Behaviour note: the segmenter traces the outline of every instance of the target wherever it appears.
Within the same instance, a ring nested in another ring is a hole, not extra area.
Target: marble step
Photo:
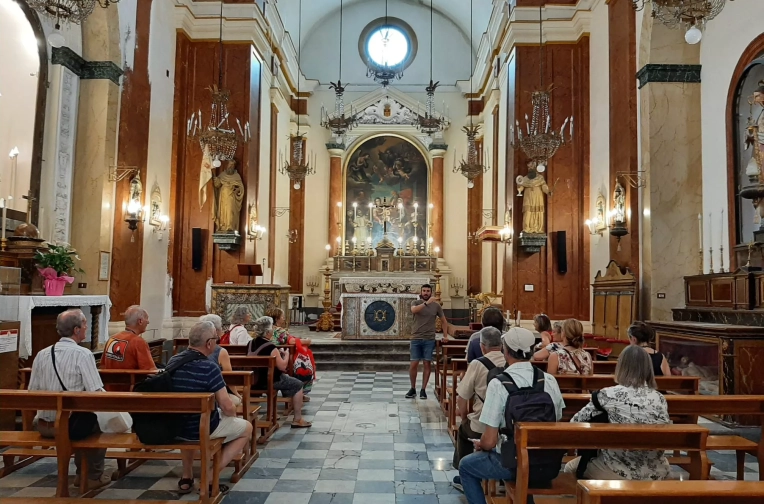
[[[374,351],[352,350],[320,351],[313,349],[315,360],[320,363],[327,362],[337,362],[370,361],[408,361],[410,356],[409,347],[395,351]]]
[[[408,371],[409,365],[409,361],[380,361],[376,360],[360,361],[347,361],[321,362],[317,357],[316,363],[319,379],[322,371],[361,371],[392,372],[404,372]]]

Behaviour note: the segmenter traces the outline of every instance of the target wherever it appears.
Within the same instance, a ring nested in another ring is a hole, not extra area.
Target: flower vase
[[[44,289],[47,296],[62,296],[67,283],[66,279],[62,277],[58,277],[44,280]]]

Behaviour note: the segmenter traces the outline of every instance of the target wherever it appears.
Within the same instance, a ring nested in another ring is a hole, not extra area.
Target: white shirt
[[[238,325],[230,329],[230,345],[247,345],[252,339],[244,326]]]
[[[76,392],[87,391],[98,391],[104,388],[98,372],[93,354],[90,350],[80,346],[71,338],[63,337],[55,345],[56,370],[67,390]],[[54,369],[51,356],[51,346],[44,349],[38,353],[34,360],[28,390],[58,392],[63,391]],[[48,421],[55,421],[57,411],[38,411],[38,418]]]
[[[470,427],[474,432],[481,433],[485,432],[485,426],[479,420],[483,405],[483,400],[486,395],[487,385],[488,369],[479,359],[475,359],[470,363],[464,376],[459,382],[456,392],[463,400],[468,401],[474,398],[473,411],[468,416]],[[504,356],[501,351],[492,351],[484,355],[497,367],[503,367],[506,363]]]
[[[509,395],[503,384],[498,380],[494,379],[489,383],[479,422],[487,426],[500,429],[506,427],[505,418],[505,406]],[[534,370],[531,362],[519,362],[511,365],[503,372],[511,377],[518,388],[528,387],[532,386]],[[565,404],[555,378],[548,373],[544,373],[544,390],[551,398],[554,404],[557,422],[561,419]],[[500,452],[501,442],[506,438],[501,434],[496,449]]]

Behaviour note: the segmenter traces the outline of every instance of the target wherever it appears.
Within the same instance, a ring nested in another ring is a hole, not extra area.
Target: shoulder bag
[[[98,419],[96,414],[92,412],[72,412],[69,418],[69,436],[70,440],[75,441],[81,440],[86,438],[93,433],[98,423]],[[51,358],[54,371],[63,391],[66,392],[68,391],[60,377],[56,364],[55,353],[55,343],[51,348]]]

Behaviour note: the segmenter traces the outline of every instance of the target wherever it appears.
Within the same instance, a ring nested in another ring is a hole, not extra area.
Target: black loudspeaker
[[[566,231],[557,231],[557,237],[556,241],[558,269],[559,273],[563,274],[567,273],[567,256],[566,235]]]
[[[192,270],[198,271],[202,269],[202,253],[203,249],[202,230],[201,228],[192,228]]]

